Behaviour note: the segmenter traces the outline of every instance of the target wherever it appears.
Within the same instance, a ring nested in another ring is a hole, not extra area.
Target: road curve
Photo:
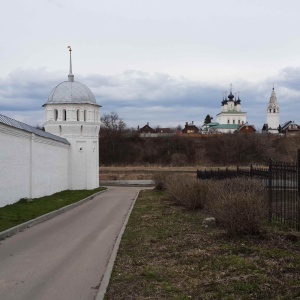
[[[142,189],[138,187],[110,187],[109,190],[97,196],[92,200],[54,218],[30,228],[0,242],[0,299],[11,300],[69,300],[83,299],[87,300],[95,298],[108,261],[116,239],[138,191]]]

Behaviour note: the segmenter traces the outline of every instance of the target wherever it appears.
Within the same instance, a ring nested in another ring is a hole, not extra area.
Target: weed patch
[[[209,187],[209,181],[199,181],[194,178],[192,179],[188,177],[182,175],[176,174],[178,175],[173,175],[166,178],[165,183],[166,188],[168,192],[171,196],[173,201],[178,204],[184,206],[187,210],[203,209],[206,204]]]
[[[233,178],[220,181],[214,181],[211,185],[208,195],[209,210],[216,219],[226,230],[230,234],[259,234],[261,231],[266,220],[267,212],[267,193],[261,181],[251,179],[239,178]]]

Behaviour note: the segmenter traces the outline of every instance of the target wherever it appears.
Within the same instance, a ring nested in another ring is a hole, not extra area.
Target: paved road
[[[88,202],[56,217],[0,242],[0,299],[11,300],[57,300],[94,299],[109,258],[112,248],[132,203],[141,188],[135,187],[110,187],[109,191],[104,192]]]

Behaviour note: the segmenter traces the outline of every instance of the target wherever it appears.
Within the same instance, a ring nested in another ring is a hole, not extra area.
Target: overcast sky
[[[187,121],[192,121],[201,126],[207,113],[215,117],[220,112],[223,93],[233,84],[233,92],[240,91],[242,110],[247,112],[247,121],[260,130],[266,119],[266,110],[274,83],[280,109],[280,123],[291,120],[300,123],[300,35],[299,0],[128,0],[11,0],[2,2],[0,13],[0,113],[32,125],[43,124],[43,105],[54,87],[61,82],[67,80],[69,59],[68,45],[72,45],[73,69],[75,80],[85,84],[91,89],[102,108],[101,113],[117,112],[129,127],[143,126],[148,122],[153,126],[160,125],[164,127],[182,125]]]

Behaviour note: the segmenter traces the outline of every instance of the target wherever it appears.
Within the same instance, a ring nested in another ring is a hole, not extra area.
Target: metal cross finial
[[[66,47],[69,49],[70,55],[70,66],[68,78],[68,81],[73,82],[74,80],[74,75],[72,73],[72,65],[71,50],[72,52],[71,46]]]
[[[232,94],[232,82],[230,85],[230,94]]]

